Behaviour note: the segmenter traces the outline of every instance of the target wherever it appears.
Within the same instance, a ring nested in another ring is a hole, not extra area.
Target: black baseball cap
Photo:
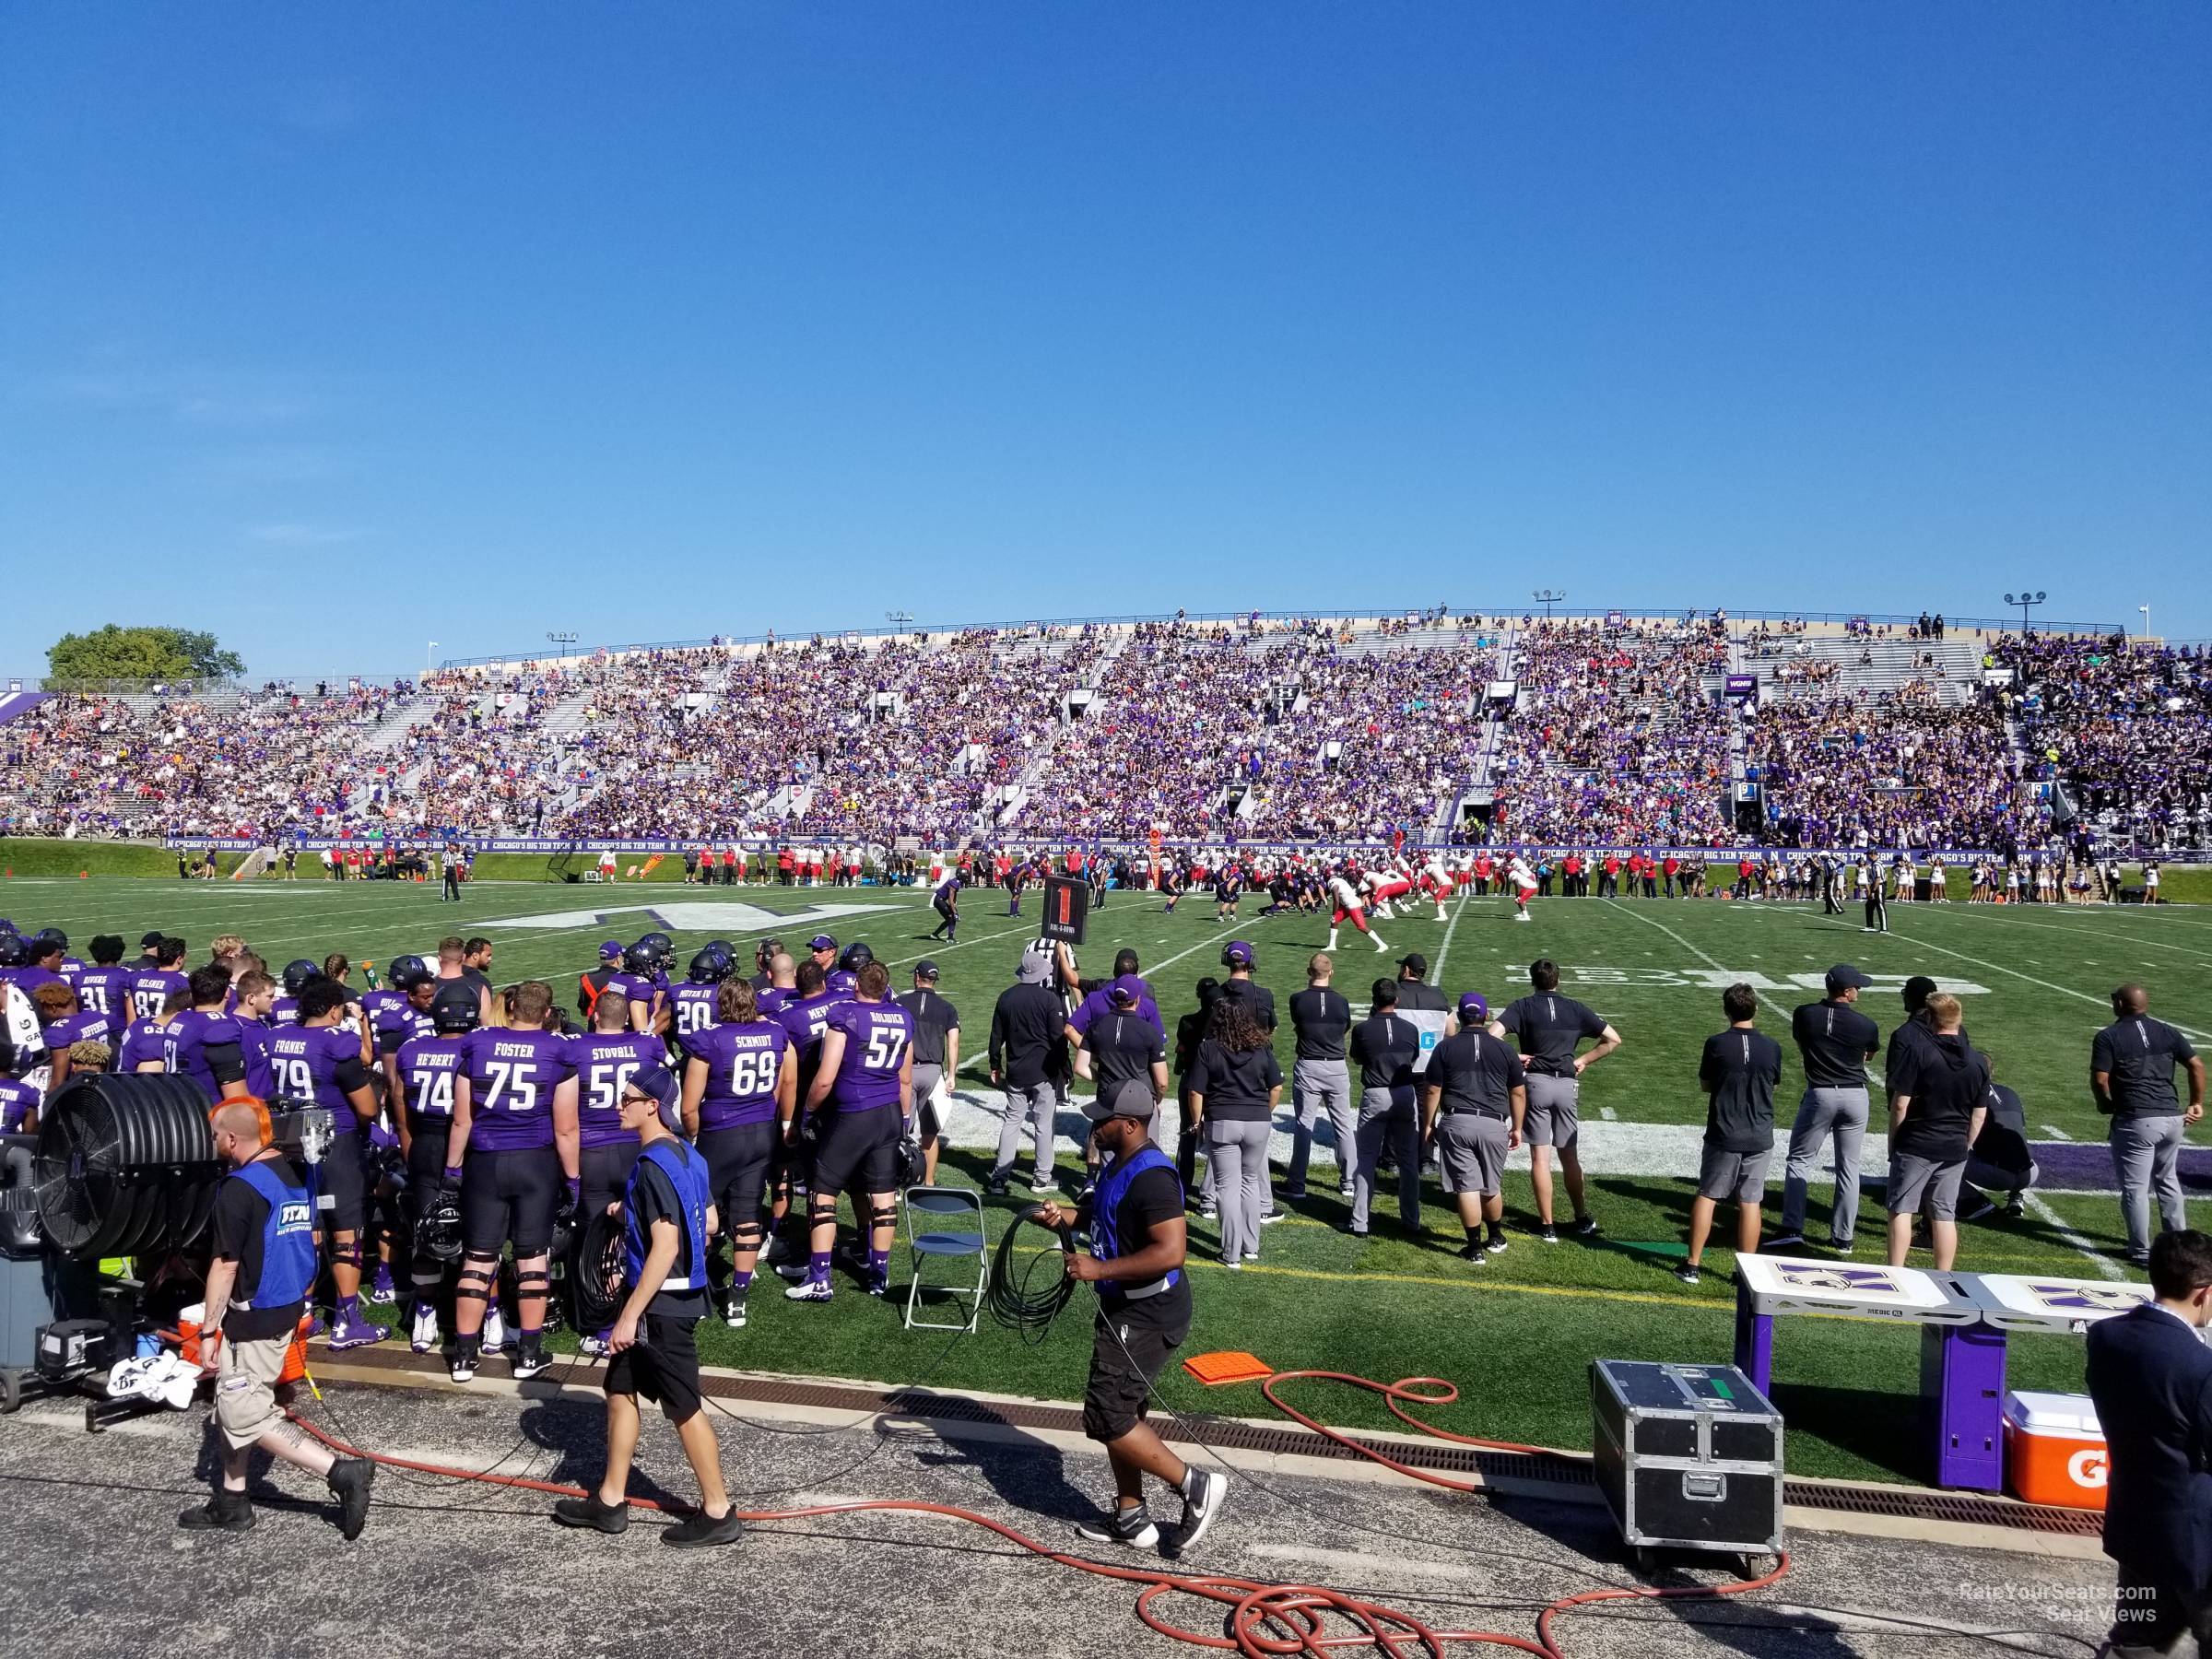
[[[159,947],[168,936],[159,930],[152,930],[143,935],[139,942],[140,947],[146,950],[153,950]]]
[[[1397,960],[1397,965],[1418,973],[1425,973],[1428,970],[1429,965],[1425,957],[1418,952],[1410,952]]]
[[[916,962],[913,971],[913,977],[934,981],[939,977],[940,971],[939,966],[933,960],[925,959]]]
[[[1872,983],[1871,980],[1853,965],[1847,963],[1838,963],[1828,970],[1825,978],[1826,988],[1832,993],[1852,988],[1865,988]]]
[[[1138,1079],[1126,1079],[1111,1091],[1103,1092],[1082,1108],[1085,1117],[1093,1124],[1103,1123],[1116,1117],[1149,1122],[1156,1116],[1157,1107],[1148,1083]]]

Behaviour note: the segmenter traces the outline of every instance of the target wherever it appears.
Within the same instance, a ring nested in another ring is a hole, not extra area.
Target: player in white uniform
[[[1328,949],[1335,949],[1340,924],[1348,917],[1356,930],[1371,938],[1378,954],[1388,949],[1386,942],[1370,928],[1365,912],[1365,900],[1359,887],[1339,872],[1328,877],[1327,884],[1333,905]]]
[[[1537,889],[1537,878],[1524,854],[1516,852],[1510,858],[1506,877],[1512,889],[1515,907],[1514,921],[1529,922],[1528,902]]]
[[[1445,898],[1453,891],[1453,876],[1442,854],[1431,852],[1422,869],[1422,881],[1435,904],[1435,921],[1446,921]]]

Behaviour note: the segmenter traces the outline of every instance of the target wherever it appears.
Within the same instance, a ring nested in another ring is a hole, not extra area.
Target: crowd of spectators
[[[1658,619],[1490,619],[1436,608],[1376,619],[1265,617],[802,640],[618,653],[445,670],[408,681],[54,698],[0,727],[0,830],[78,836],[275,835],[294,829],[734,841],[792,838],[920,842],[1202,840],[1374,841],[1455,828],[1454,803],[1490,792],[1485,839],[1546,846],[1735,846],[1747,838],[1832,848],[2032,847],[2048,841],[2052,783],[2112,839],[2160,849],[2212,841],[2212,660],[2203,651],[2064,633],[1987,641],[1988,688],[1968,686],[1975,641],[1946,646],[1942,620],[1815,635],[1802,623],[1731,624],[1720,612]],[[1739,829],[1729,787],[1737,775],[1763,786],[1766,825]],[[1738,705],[1723,693],[1730,667],[1759,670],[1768,694]],[[1887,649],[1891,676],[1876,690],[1853,653]],[[1518,701],[1491,702],[1490,682],[1515,678]]]

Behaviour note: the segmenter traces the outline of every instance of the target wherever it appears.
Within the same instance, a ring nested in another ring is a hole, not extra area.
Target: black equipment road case
[[[1783,1531],[1783,1431],[1780,1414],[1736,1368],[1599,1359],[1590,1369],[1596,1482],[1622,1534],[1641,1562],[1652,1548],[1671,1547],[1758,1555],[1780,1555]]]

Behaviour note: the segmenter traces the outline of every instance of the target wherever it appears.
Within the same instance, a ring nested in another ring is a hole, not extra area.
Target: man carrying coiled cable
[[[1064,1267],[1068,1277],[1097,1286],[1100,1308],[1082,1415],[1086,1434],[1104,1445],[1114,1474],[1118,1500],[1112,1512],[1077,1529],[1088,1540],[1147,1548],[1160,1541],[1161,1533],[1147,1512],[1142,1480],[1146,1473],[1167,1484],[1182,1500],[1182,1514],[1163,1547],[1178,1556],[1197,1543],[1221,1509],[1228,1484],[1227,1475],[1195,1468],[1176,1457],[1144,1420],[1153,1382],[1189,1329],[1192,1312],[1182,1190],[1172,1161],[1149,1137],[1156,1109],[1151,1082],[1132,1078],[1084,1106],[1085,1115],[1097,1125],[1097,1143],[1107,1159],[1091,1195],[1071,1209],[1049,1200],[1031,1214],[1045,1228],[1087,1231],[1088,1251],[1069,1251]]]

